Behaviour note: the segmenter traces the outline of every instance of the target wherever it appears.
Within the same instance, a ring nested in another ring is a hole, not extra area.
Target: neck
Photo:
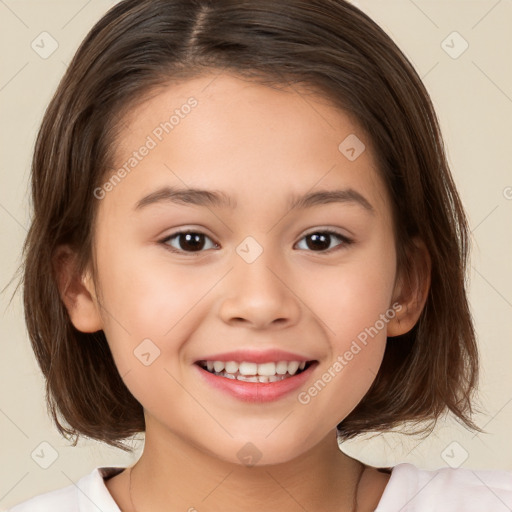
[[[223,461],[194,447],[166,431],[166,436],[158,435],[151,428],[147,431],[143,454],[131,471],[131,500],[135,512],[179,510],[208,512],[221,509],[225,512],[234,512],[242,509],[247,512],[258,512],[262,509],[286,511],[299,510],[316,510],[344,512],[351,512],[355,510],[356,489],[364,466],[338,449],[335,429],[312,449],[293,460],[279,464],[260,466],[246,466]]]

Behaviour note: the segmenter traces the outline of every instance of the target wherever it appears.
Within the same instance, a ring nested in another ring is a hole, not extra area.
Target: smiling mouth
[[[281,381],[297,375],[308,369],[315,361],[284,361],[261,363],[248,362],[222,361],[203,361],[195,363],[205,370],[214,375],[232,380],[236,380],[253,383],[271,383]]]

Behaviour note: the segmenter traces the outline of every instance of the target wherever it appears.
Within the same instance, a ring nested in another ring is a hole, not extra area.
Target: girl
[[[405,463],[387,469],[368,466],[340,451],[337,443],[367,432],[381,432],[411,422],[424,432],[447,410],[473,430],[471,402],[478,378],[477,350],[464,284],[468,237],[466,219],[445,158],[439,126],[429,96],[413,68],[389,37],[360,10],[341,0],[233,1],[127,0],[115,6],[93,28],[77,52],[46,113],[37,141],[32,170],[33,221],[25,246],[24,295],[27,324],[33,348],[47,381],[48,405],[58,429],[64,436],[85,436],[128,450],[121,441],[144,431],[144,452],[131,468],[99,467],[74,485],[36,497],[13,508],[13,512],[93,510],[134,512],[248,510],[369,512],[512,510],[512,472],[444,468],[429,472]]]

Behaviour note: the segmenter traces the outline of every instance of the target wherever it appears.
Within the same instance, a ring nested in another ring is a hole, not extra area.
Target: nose
[[[220,291],[223,297],[220,308],[219,314],[223,322],[234,325],[244,325],[253,329],[283,328],[291,326],[298,322],[301,313],[300,300],[294,292],[292,278],[281,259],[264,250],[260,256],[250,264],[237,254],[234,255],[234,267],[227,276]]]

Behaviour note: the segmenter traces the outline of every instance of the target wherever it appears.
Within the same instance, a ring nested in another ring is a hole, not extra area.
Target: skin
[[[321,98],[298,90],[270,88],[226,74],[203,76],[166,87],[135,108],[125,118],[115,157],[119,168],[170,113],[194,96],[199,103],[128,175],[99,201],[95,233],[96,275],[72,276],[70,266],[63,266],[61,293],[75,327],[87,333],[103,329],[121,376],[132,394],[144,406],[146,429],[144,453],[133,468],[133,499],[137,511],[189,510],[212,511],[301,510],[350,511],[361,464],[338,449],[335,428],[358,404],[373,382],[381,363],[387,337],[405,333],[415,325],[424,304],[429,284],[428,277],[405,286],[398,278],[389,196],[374,162],[370,141],[353,119]],[[296,392],[268,403],[247,403],[208,386],[198,376],[193,362],[211,354],[242,348],[280,348],[319,362],[303,390],[308,389],[343,354],[361,331],[374,324],[396,301],[403,305],[399,313],[306,405],[299,403]],[[235,209],[174,204],[163,201],[135,211],[138,200],[163,185],[221,190],[238,202]],[[302,210],[290,210],[287,203],[289,193],[303,194],[320,189],[351,188],[362,194],[373,207],[372,213],[354,202],[319,205]],[[389,477],[367,465],[359,486],[358,511],[375,510]],[[161,242],[182,227],[206,235],[202,252],[172,253],[168,247],[187,248],[182,238]],[[129,470],[105,482],[108,489],[123,511],[132,511],[128,484]],[[327,237],[329,252],[308,244],[308,234],[321,231],[327,227],[355,240],[348,246],[335,236]],[[356,160],[350,161],[337,148],[349,134],[355,134],[367,147]],[[254,238],[264,251],[249,265],[235,250],[248,235]],[[148,367],[134,357],[133,351],[148,337],[161,353]],[[255,466],[246,467],[236,453],[249,442],[256,446],[262,457]],[[423,268],[427,257],[424,250],[416,265]],[[66,246],[60,250],[74,256]]]

